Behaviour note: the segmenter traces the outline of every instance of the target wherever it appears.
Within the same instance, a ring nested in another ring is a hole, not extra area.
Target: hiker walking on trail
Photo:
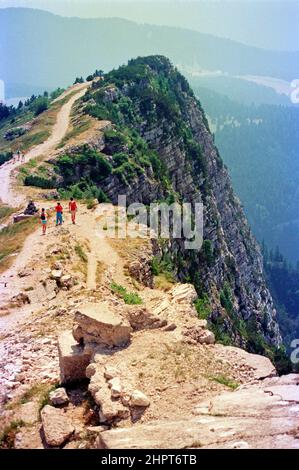
[[[77,223],[75,222],[77,209],[77,205],[75,200],[71,197],[70,199],[69,206],[69,210],[71,214],[71,219],[73,224]]]
[[[63,221],[63,209],[60,203],[61,202],[57,202],[57,204],[55,208],[56,212],[56,226],[61,225],[62,225]]]
[[[47,215],[44,208],[42,208],[40,218],[41,223],[42,227],[42,235],[46,235],[47,223]]]

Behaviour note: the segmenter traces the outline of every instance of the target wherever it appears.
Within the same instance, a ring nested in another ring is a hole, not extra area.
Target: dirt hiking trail
[[[65,135],[69,126],[71,110],[74,103],[85,94],[88,85],[85,84],[73,87],[66,92],[64,94],[60,99],[67,96],[78,88],[78,92],[71,97],[61,108],[57,115],[57,120],[53,127],[50,137],[43,143],[32,148],[25,156],[25,161],[21,162],[14,162],[11,160],[0,167],[0,179],[1,183],[0,188],[0,199],[3,203],[11,205],[13,207],[17,207],[24,202],[24,198],[20,195],[15,194],[12,188],[12,171],[32,159],[44,154],[48,153],[58,145]]]

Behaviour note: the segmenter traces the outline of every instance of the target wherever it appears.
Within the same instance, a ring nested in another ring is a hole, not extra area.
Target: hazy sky
[[[194,29],[204,32],[236,40],[248,44],[270,49],[293,50],[299,50],[299,35],[298,31],[299,17],[299,0],[290,1],[280,0],[259,1],[255,0],[163,0],[135,0],[130,2],[124,0],[0,0],[0,7],[19,6],[44,9],[65,16],[95,17],[108,16],[117,16],[139,22],[177,26]]]

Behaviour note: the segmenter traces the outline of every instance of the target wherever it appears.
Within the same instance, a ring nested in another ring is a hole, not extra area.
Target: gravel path
[[[85,94],[87,85],[86,84],[78,86],[79,91],[71,97],[67,103],[63,105],[58,113],[56,122],[53,128],[51,136],[46,141],[30,150],[25,156],[25,162],[37,157],[48,152],[57,146],[58,143],[62,140],[66,133],[69,125],[71,109],[76,100],[77,100]],[[0,167],[0,199],[4,203],[8,204],[14,207],[17,207],[24,202],[22,196],[18,194],[15,194],[12,188],[11,181],[12,171],[24,163],[24,162],[16,162],[10,161]],[[68,95],[75,90],[72,87],[68,92]],[[67,96],[67,92],[64,96]]]

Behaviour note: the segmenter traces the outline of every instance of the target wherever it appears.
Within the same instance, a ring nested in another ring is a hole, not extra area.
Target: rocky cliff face
[[[231,342],[253,351],[262,353],[280,345],[281,339],[272,300],[264,279],[260,250],[251,233],[239,202],[234,195],[229,177],[215,146],[203,110],[186,81],[164,57],[156,56],[132,60],[128,65],[106,75],[105,80],[95,82],[82,102],[82,111],[96,118],[111,120],[111,126],[102,136],[96,136],[82,148],[69,148],[65,155],[57,160],[57,171],[63,178],[63,185],[73,188],[79,181],[80,189],[85,186],[101,188],[101,197],[105,194],[113,203],[117,203],[117,194],[126,194],[128,203],[140,201],[146,204],[159,200],[186,202],[202,202],[204,206],[204,241],[201,251],[184,249],[183,240],[173,240],[164,249],[171,259],[174,271],[179,280],[193,283],[205,308],[204,313],[213,325],[216,338],[227,343]]]

